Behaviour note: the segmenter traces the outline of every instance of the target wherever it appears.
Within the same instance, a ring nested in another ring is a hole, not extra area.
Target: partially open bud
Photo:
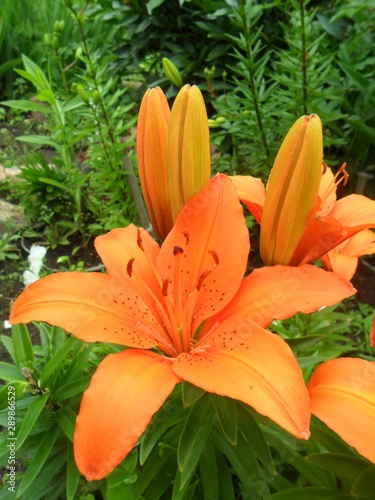
[[[168,163],[167,159],[168,139],[168,127],[170,115],[170,110],[166,97],[159,87],[147,91],[142,101],[139,114],[137,132],[137,155],[139,172],[142,191],[149,216],[155,233],[160,239],[164,239],[174,224],[169,200],[168,183]]]
[[[262,217],[260,241],[260,251],[263,262],[267,265],[281,264],[288,265],[299,242],[314,212],[317,199],[322,172],[323,150],[321,121],[316,114],[299,118],[287,134],[280,148],[271,171],[267,187],[267,192]]]
[[[175,220],[183,206],[208,183],[210,176],[210,152],[208,118],[202,94],[197,86],[185,85],[178,94],[172,108],[169,127],[168,148],[168,172],[170,200],[173,218]]]

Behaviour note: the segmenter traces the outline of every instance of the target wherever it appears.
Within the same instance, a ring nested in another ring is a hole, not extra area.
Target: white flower
[[[8,329],[12,328],[12,326],[9,322],[8,320],[5,320],[3,321],[4,329]]]
[[[24,271],[23,276],[23,282],[26,287],[39,279],[39,274],[43,264],[43,259],[45,256],[47,251],[45,247],[38,245],[33,245],[30,250],[30,255],[29,253],[28,259],[30,264],[28,270]]]

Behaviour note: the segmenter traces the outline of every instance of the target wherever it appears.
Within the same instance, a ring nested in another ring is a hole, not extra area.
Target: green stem
[[[302,73],[302,82],[303,104],[303,113],[307,115],[307,61],[306,42],[305,19],[305,15],[304,0],[299,0],[300,13],[301,23],[301,51]]]
[[[241,8],[241,16],[243,28],[243,32],[245,37],[245,44],[246,56],[248,61],[248,65],[249,79],[250,88],[253,98],[254,109],[261,138],[262,143],[265,151],[267,163],[270,164],[270,152],[262,118],[255,81],[254,62],[252,54],[251,46],[249,40],[249,29],[248,27],[246,13],[243,0],[240,0]]]
[[[108,129],[108,135],[112,144],[115,144],[115,140],[111,129],[109,120],[104,103],[102,99],[93,63],[92,62],[85,35],[82,22],[79,14],[78,14],[73,10],[71,10],[78,24],[80,34],[84,48],[85,55],[87,59],[89,68],[94,84],[95,88],[99,95],[99,105],[104,119]],[[82,11],[83,13],[86,8],[87,3]]]

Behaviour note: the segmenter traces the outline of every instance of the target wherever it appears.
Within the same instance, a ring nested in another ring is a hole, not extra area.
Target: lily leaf
[[[369,462],[365,459],[358,458],[353,456],[329,453],[318,453],[307,456],[307,460],[321,467],[339,475],[352,479],[356,479],[368,466]]]
[[[211,402],[211,398],[208,395],[201,398],[192,406],[180,438],[177,454],[178,465],[181,472],[180,483],[180,490],[182,490],[188,482],[195,470],[211,430],[214,412],[213,406]]]

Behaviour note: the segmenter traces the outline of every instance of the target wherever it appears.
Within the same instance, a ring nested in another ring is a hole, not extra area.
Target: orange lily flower
[[[357,358],[340,358],[326,362],[319,366],[313,374],[308,384],[308,389],[310,394],[312,413],[324,422],[350,445],[356,448],[358,452],[371,461],[375,463],[375,362],[368,361]]]
[[[352,285],[341,277],[310,265],[292,268],[282,266],[260,269],[244,279],[250,245],[246,224],[236,190],[227,176],[218,175],[182,209],[174,227],[160,248],[147,232],[132,225],[112,231],[95,239],[95,246],[109,274],[69,272],[50,275],[29,286],[14,303],[10,319],[12,324],[33,321],[45,321],[59,326],[88,342],[111,342],[131,348],[109,356],[102,361],[83,397],[77,421],[74,442],[76,462],[80,471],[90,480],[100,479],[112,471],[134,446],[155,413],[162,405],[177,383],[185,380],[209,392],[237,399],[253,407],[260,413],[269,417],[295,437],[308,439],[310,411],[308,394],[301,371],[291,350],[281,338],[263,329],[275,318],[280,319],[291,316],[297,311],[310,312],[348,297],[354,292]]]
[[[207,184],[210,178],[210,153],[208,120],[205,106],[201,92],[197,86],[185,85],[178,94],[171,111],[164,93],[159,87],[147,91],[142,101],[139,114],[137,140],[137,155],[140,180],[145,202],[155,234],[162,240],[166,237],[183,206],[199,191]]]
[[[336,201],[336,189],[338,184],[347,178],[344,165],[335,177],[327,166],[322,170],[322,157],[319,152],[321,147],[321,129],[314,124],[316,115],[299,119],[289,132],[280,150],[271,173],[267,188],[261,187],[259,179],[249,176],[231,176],[241,200],[261,225],[260,251],[264,262],[269,265],[280,263],[286,265],[298,266],[323,257],[322,262],[330,270],[341,271],[338,255],[351,257],[351,272],[356,263],[357,256],[373,252],[372,237],[367,229],[375,227],[375,202],[364,196],[354,194]],[[352,241],[348,240],[364,230],[367,230]],[[349,269],[345,269],[344,277],[350,277]],[[318,176],[309,174],[310,166]],[[293,185],[295,172],[300,174]],[[303,133],[306,129],[311,129],[311,134]],[[310,195],[308,199],[304,200],[306,192]],[[342,172],[344,177],[337,180]],[[342,244],[337,250],[329,252]],[[313,147],[316,140],[317,148]]]

